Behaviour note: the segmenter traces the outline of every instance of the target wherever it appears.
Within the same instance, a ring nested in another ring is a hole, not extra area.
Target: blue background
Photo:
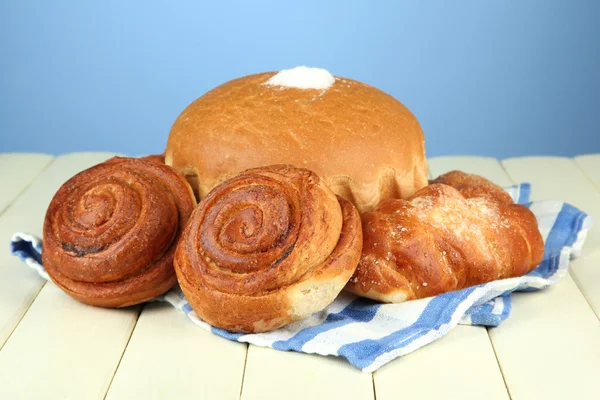
[[[304,65],[323,67],[338,75],[354,78],[376,86],[398,98],[414,112],[424,128],[428,155],[475,154],[502,157],[537,154],[573,155],[600,151],[600,1],[535,0],[523,1],[400,1],[396,2],[314,1],[261,1],[235,2],[217,1],[11,1],[0,2],[0,151],[35,151],[57,153],[88,150],[108,150],[136,154],[162,152],[173,121],[188,103],[218,84],[245,74]]]

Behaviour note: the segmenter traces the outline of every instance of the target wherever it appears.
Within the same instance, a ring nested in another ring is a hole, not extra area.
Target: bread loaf
[[[303,88],[278,85],[283,82],[272,71],[244,77],[228,82],[210,91],[189,105],[176,120],[171,130],[165,154],[167,164],[182,172],[192,184],[199,198],[205,197],[209,191],[221,182],[246,169],[275,164],[289,164],[314,171],[337,194],[352,202],[362,212],[370,210],[381,200],[389,198],[406,198],[427,184],[427,170],[422,129],[417,120],[405,106],[391,96],[373,87],[354,80],[330,76],[330,86],[325,88],[320,80],[317,89],[298,84]],[[293,70],[284,77],[295,77]]]

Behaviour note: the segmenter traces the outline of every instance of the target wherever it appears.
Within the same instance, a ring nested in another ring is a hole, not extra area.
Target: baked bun
[[[389,198],[406,198],[427,184],[427,170],[422,129],[417,120],[407,108],[393,97],[373,87],[354,80],[332,76],[323,70],[331,80],[329,87],[315,85],[321,89],[290,87],[295,84],[299,86],[311,81],[311,69],[284,70],[287,83],[271,72],[248,76],[230,81],[210,91],[195,101],[184,110],[173,125],[165,152],[166,162],[187,177],[199,198],[205,197],[209,191],[221,182],[246,169],[276,164],[289,164],[314,171],[337,194],[350,201],[362,212],[371,210],[381,200]]]
[[[153,160],[116,157],[79,173],[63,184],[54,196],[46,213],[43,231],[42,261],[49,276],[60,288],[75,299],[90,305],[106,307],[122,307],[144,302],[165,292],[175,285],[176,277],[173,267],[173,260],[176,244],[195,206],[195,201],[191,188],[184,178],[169,167]]]
[[[188,301],[199,317],[214,326],[237,332],[260,332],[272,330],[320,311],[332,302],[351,277],[357,266],[362,246],[362,234],[359,214],[354,206],[346,200],[336,197],[314,173],[304,169],[281,165],[248,170],[218,186],[205,197],[193,213],[177,248],[174,265],[180,285]]]
[[[355,294],[384,302],[396,303],[428,297],[500,279],[521,276],[538,266],[543,259],[544,245],[534,214],[525,206],[496,200],[492,195],[479,195],[467,198],[458,190],[445,184],[432,184],[420,190],[407,200],[391,199],[382,202],[372,211],[362,215],[364,241],[362,256],[356,271],[347,288]],[[480,177],[471,177],[471,184],[476,184]]]

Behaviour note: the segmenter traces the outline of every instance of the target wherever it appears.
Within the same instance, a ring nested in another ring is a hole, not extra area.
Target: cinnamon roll
[[[352,275],[359,261],[362,245],[362,234],[359,213],[351,203],[335,195],[316,174],[286,164],[248,170],[224,182],[209,193],[194,212],[177,248],[175,259],[175,269],[183,292],[197,314],[211,325],[235,332],[261,332],[275,329],[323,309],[333,301]]]
[[[52,280],[63,290],[75,299],[91,305],[107,307],[122,307],[143,302],[164,293],[176,283],[176,277],[173,267],[173,258],[176,244],[195,205],[195,201],[191,188],[184,178],[167,166],[150,160],[116,157],[90,168],[74,176],[61,186],[49,205],[44,221],[42,258],[44,266]]]

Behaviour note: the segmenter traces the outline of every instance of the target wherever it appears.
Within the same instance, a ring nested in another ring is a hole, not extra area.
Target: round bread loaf
[[[328,86],[294,87],[279,85],[274,72],[261,73],[236,79],[211,90],[188,106],[176,120],[171,130],[165,154],[165,162],[187,177],[199,198],[205,197],[207,193],[221,182],[246,169],[275,164],[289,164],[308,169],[318,174],[335,193],[352,202],[362,212],[372,210],[380,200],[391,198],[406,198],[427,184],[427,170],[422,129],[417,120],[407,108],[391,96],[373,87],[354,80],[332,76],[320,69],[332,79]]]

